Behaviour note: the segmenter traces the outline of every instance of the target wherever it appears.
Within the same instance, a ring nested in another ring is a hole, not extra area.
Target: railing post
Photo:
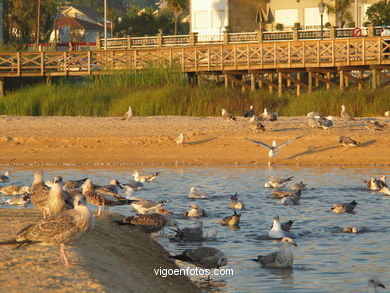
[[[368,37],[374,37],[374,26],[373,24],[369,24],[368,27]]]
[[[298,41],[299,37],[300,23],[294,23],[293,32],[293,41]]]
[[[157,46],[160,48],[164,47],[163,46],[163,39],[162,35],[163,37],[162,31],[159,31],[158,35],[157,33]]]
[[[126,36],[127,44],[127,49],[131,49],[131,36],[129,35]]]
[[[190,34],[189,45],[194,46],[196,44],[197,40],[197,34],[199,33],[195,32],[191,32]]]
[[[258,42],[262,42],[263,40],[263,31],[261,30],[256,30],[257,36],[257,40]]]
[[[336,26],[332,26],[330,29],[330,39],[335,39],[336,37],[336,28],[337,28]]]
[[[227,27],[225,27],[225,30],[223,32],[223,44],[226,45],[229,43],[229,28]]]
[[[101,48],[101,40],[100,33],[98,33],[96,39],[96,50],[100,50]]]

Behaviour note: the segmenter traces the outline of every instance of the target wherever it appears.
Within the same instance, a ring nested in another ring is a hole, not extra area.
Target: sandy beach
[[[268,160],[268,150],[244,139],[245,138],[260,140],[268,144],[275,140],[279,143],[303,135],[304,137],[283,148],[276,160],[276,164],[295,165],[390,165],[390,159],[390,127],[380,132],[370,133],[363,125],[369,118],[359,118],[355,121],[344,122],[338,116],[334,120],[334,128],[326,130],[309,128],[305,117],[281,117],[275,122],[266,122],[266,131],[255,133],[248,128],[248,119],[238,116],[238,122],[226,121],[219,117],[179,117],[175,116],[135,117],[129,121],[124,121],[114,117],[105,118],[97,117],[13,117],[1,116],[0,121],[0,164],[5,165],[46,165],[125,164],[175,165],[203,165],[266,164]],[[360,142],[358,147],[346,149],[338,144],[338,138],[342,135],[348,136]],[[182,132],[188,137],[182,148],[177,147],[174,139]],[[374,117],[381,122],[390,124],[386,117]]]

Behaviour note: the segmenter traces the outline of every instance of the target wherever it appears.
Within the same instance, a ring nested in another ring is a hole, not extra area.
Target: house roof
[[[87,8],[75,6],[71,6],[62,12],[63,15],[66,15],[72,8],[84,14],[97,22],[101,23],[104,22],[104,16],[101,14],[93,10]]]
[[[100,25],[82,20],[74,18],[69,16],[59,18],[56,22],[56,27],[58,28],[62,27],[69,26],[72,28],[83,29],[89,31],[103,31],[104,29],[103,25]]]

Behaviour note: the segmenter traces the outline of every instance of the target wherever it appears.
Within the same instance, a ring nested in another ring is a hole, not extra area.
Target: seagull
[[[290,232],[292,226],[294,222],[295,221],[290,220],[289,221],[282,223],[281,222],[281,226],[282,230],[286,232]]]
[[[383,187],[387,187],[386,180],[386,176],[382,175],[379,180],[373,177],[369,180],[363,180],[367,185],[367,187],[371,190],[377,190],[382,188]]]
[[[131,204],[134,210],[141,214],[146,214],[151,212],[155,212],[155,210],[161,207],[166,204],[165,200],[159,202],[155,201],[151,201],[138,197],[130,196],[126,196],[126,198],[133,201]]]
[[[18,247],[25,245],[29,245],[39,243],[54,245],[60,245],[60,254],[61,260],[65,266],[70,266],[66,255],[64,246],[73,240],[92,230],[94,226],[94,218],[82,195],[79,195],[74,198],[74,208],[48,218],[40,220],[38,223],[30,225],[21,230],[14,239],[0,242],[3,245],[10,245],[14,244]]]
[[[174,237],[170,238],[171,241],[176,242],[201,242],[205,240],[203,236],[203,223],[201,222],[197,222],[194,228],[185,228],[181,229],[177,228],[176,230],[174,229],[170,229],[176,232],[176,234]]]
[[[254,108],[254,106],[252,105],[250,105],[250,109],[242,115],[247,118],[248,117],[252,117],[256,115]]]
[[[330,209],[335,213],[337,214],[344,213],[352,213],[355,208],[357,204],[357,203],[354,199],[352,202],[348,203],[340,204],[339,203],[332,205],[334,206]]]
[[[0,193],[2,193],[4,195],[18,195],[28,193],[30,192],[30,186],[24,186],[10,185],[8,186],[0,187]]]
[[[140,175],[138,171],[134,171],[132,175],[133,176],[135,181],[143,183],[144,182],[150,182],[154,181],[157,177],[158,175],[159,177],[160,172],[152,173],[153,174]]]
[[[293,263],[293,255],[292,246],[298,246],[296,245],[298,244],[294,243],[294,240],[288,237],[284,237],[281,241],[282,245],[282,247],[280,251],[274,252],[264,256],[260,255],[259,255],[257,259],[251,259],[256,262],[257,262],[263,266],[261,267],[280,268],[287,268],[292,267]]]
[[[133,190],[133,191],[136,190],[141,190],[143,188],[143,184],[141,182],[133,181],[133,180],[129,182],[121,185],[127,190],[129,188]]]
[[[386,111],[384,114],[384,116],[389,118],[390,116],[390,111]]]
[[[25,195],[17,195],[13,197],[6,200],[5,203],[9,205],[21,205],[25,206],[30,200],[30,198],[28,194],[23,194]]]
[[[204,209],[200,209],[198,204],[191,204],[189,207],[191,208],[183,214],[183,216],[188,217],[207,217],[207,215]]]
[[[281,239],[285,237],[286,237],[285,231],[282,229],[281,224],[279,220],[279,216],[274,216],[273,218],[273,222],[270,230],[268,233],[269,238],[276,239]]]
[[[352,139],[352,138],[345,136],[340,136],[339,139],[339,144],[343,145],[346,148],[348,146],[354,147],[358,145],[358,142],[357,141]]]
[[[269,151],[268,155],[269,159],[268,164],[271,164],[271,158],[276,157],[278,153],[279,149],[298,139],[302,138],[304,136],[300,136],[293,139],[287,141],[277,146],[275,139],[274,141],[273,139],[272,146],[270,146],[267,144],[259,141],[253,140],[246,138],[245,139],[252,142],[260,145],[264,147],[269,149]]]
[[[245,208],[245,207],[242,201],[238,200],[238,195],[236,192],[235,194],[231,196],[231,200],[229,206],[230,208],[238,210],[244,210]]]
[[[218,249],[211,247],[199,247],[199,248],[184,250],[181,255],[168,256],[171,258],[190,263],[202,268],[210,269],[215,268],[219,269],[221,267],[227,265],[228,261],[227,256],[223,252]]]
[[[118,196],[114,196],[106,194],[102,194],[95,191],[93,185],[92,181],[88,178],[84,184],[83,184],[82,188],[82,192],[85,197],[90,204],[98,206],[98,212],[97,216],[103,215],[102,214],[105,206],[109,207],[113,206],[131,204],[137,201],[138,200],[135,200],[124,198]]]
[[[0,182],[8,182],[9,180],[9,176],[8,178],[9,174],[9,171],[5,171],[4,174],[0,175]]]
[[[183,147],[183,144],[186,138],[184,134],[183,133],[179,133],[181,134],[175,139],[175,141],[178,147]]]
[[[257,116],[253,115],[250,119],[248,123],[249,123],[249,128],[255,132],[261,131],[265,131],[266,130],[264,125],[259,118],[259,116]]]
[[[294,191],[298,191],[298,190],[302,191],[307,189],[306,188],[307,184],[304,184],[303,181],[298,182],[300,183],[295,183],[290,189]]]
[[[331,128],[332,126],[333,128],[333,117],[331,116],[326,116],[328,117],[320,118],[318,121],[318,126],[321,127],[326,130],[327,129]]]
[[[385,195],[390,195],[390,190],[387,186],[383,186],[378,192],[383,193]]]
[[[362,226],[353,226],[351,227],[347,227],[343,228],[342,232],[345,233],[361,233],[366,232],[368,231],[366,227]]]
[[[44,174],[40,171],[36,171],[34,174],[34,180],[30,190],[30,200],[33,205],[43,213],[43,216],[45,219],[48,214],[48,210],[47,206],[48,196],[51,188],[44,184],[43,175]]]
[[[108,185],[101,186],[99,185],[94,185],[94,187],[95,191],[99,193],[106,194],[110,195],[115,196],[118,194],[118,187],[123,190],[123,188],[119,182],[119,181],[115,179],[111,179]]]
[[[207,199],[208,197],[208,195],[206,193],[198,191],[199,190],[195,187],[191,187],[190,192],[188,195],[188,198],[199,199]]]
[[[301,194],[301,190],[293,191],[280,191],[276,190],[272,192],[274,194],[272,198],[283,199],[281,198],[289,197],[297,195],[300,196]]]
[[[376,293],[377,293],[377,287],[386,288],[378,278],[374,277],[375,278],[370,278],[368,281],[368,286],[369,292]]]
[[[130,225],[135,226],[142,230],[143,232],[148,233],[155,233],[161,231],[164,227],[171,226],[177,227],[176,221],[169,215],[162,215],[158,213],[153,213],[149,214],[140,214],[133,216],[128,216],[123,218],[123,221],[115,221],[120,225]]]
[[[221,114],[224,119],[227,120],[232,121],[230,120],[236,121],[236,119],[232,113],[228,112],[226,112],[228,111],[224,108],[221,109]]]
[[[276,121],[278,116],[278,114],[274,112],[273,113],[269,113],[267,110],[267,108],[264,108],[264,112],[263,113],[259,115],[261,120],[264,121],[268,120],[272,122]]]
[[[121,119],[121,120],[125,120],[129,121],[133,116],[133,112],[131,106],[129,106],[128,110],[123,116]]]
[[[312,112],[307,113],[307,117],[310,118],[317,118],[318,116],[318,120],[320,118],[323,118],[323,116],[320,112],[316,112],[312,111]]]
[[[314,128],[320,127],[319,122],[320,118],[321,120],[322,118],[318,116],[308,116],[307,121],[309,127]]]
[[[66,210],[73,208],[73,201],[68,194],[64,192],[62,185],[62,177],[60,176],[55,176],[53,185],[50,189],[47,200],[47,206],[46,211],[48,214],[50,216],[58,214]]]
[[[345,105],[341,105],[341,111],[340,115],[341,117],[344,121],[347,120],[356,120],[351,114],[346,111],[346,109]]]
[[[226,226],[238,226],[240,222],[240,220],[241,214],[239,214],[235,211],[234,210],[234,214],[230,216],[225,217],[220,221],[221,225]]]
[[[374,133],[376,129],[376,131],[383,131],[386,125],[388,124],[380,124],[378,121],[374,120],[370,120],[365,123],[365,129],[366,127],[369,131],[370,132]]]
[[[265,182],[264,188],[282,188],[295,177],[293,176],[290,177],[282,179],[274,178],[275,177],[270,177],[266,183]]]

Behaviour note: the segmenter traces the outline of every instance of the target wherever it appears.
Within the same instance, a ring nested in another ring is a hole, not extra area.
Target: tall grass
[[[315,91],[311,94],[305,93],[298,97],[287,92],[280,98],[263,90],[243,93],[238,89],[225,89],[221,87],[198,87],[192,88],[187,85],[184,75],[174,68],[150,66],[146,71],[128,71],[111,75],[101,76],[96,79],[91,78],[79,83],[63,81],[49,85],[41,84],[22,88],[6,95],[0,102],[0,114],[12,115],[45,116],[61,115],[66,116],[121,116],[131,104],[135,114],[140,116],[163,115],[212,116],[220,115],[220,109],[225,108],[239,115],[252,104],[259,111],[265,107],[282,115],[291,116],[305,115],[311,111],[319,111],[326,115],[338,115],[340,111],[340,105],[345,104],[348,110],[356,116],[372,116],[383,115],[384,111],[390,110],[390,92],[388,88],[358,90],[354,89],[344,91],[323,89]]]

